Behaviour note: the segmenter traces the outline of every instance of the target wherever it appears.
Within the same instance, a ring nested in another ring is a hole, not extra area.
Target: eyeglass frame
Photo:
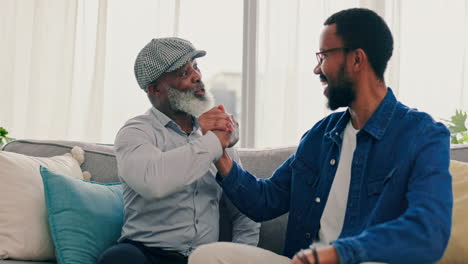
[[[325,50],[318,52],[314,53],[316,54],[317,62],[318,60],[318,65],[321,65],[323,61],[323,59],[322,55],[324,55],[324,54],[340,50],[344,50],[346,52],[352,49],[348,48],[349,47],[337,47],[339,48],[334,48]]]

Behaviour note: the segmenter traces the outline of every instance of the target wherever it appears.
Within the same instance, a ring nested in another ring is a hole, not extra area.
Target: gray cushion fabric
[[[464,162],[468,162],[468,144],[460,144],[456,145],[451,145],[451,159]]]
[[[269,178],[278,167],[296,151],[296,147],[284,147],[286,148],[262,149],[238,149],[239,155],[241,159],[243,167],[247,169],[251,173],[259,178]]]
[[[296,148],[294,147],[289,147],[287,148],[266,149],[260,150],[238,149],[239,155],[244,168],[259,178],[267,178],[271,176],[275,169],[279,167],[287,158],[293,154]],[[272,251],[281,254],[284,244],[287,221],[288,213],[269,221],[262,222],[260,233],[260,238],[258,246]],[[220,241],[231,241],[231,228],[230,221],[228,221],[225,205],[226,201],[222,200],[220,204]]]
[[[85,161],[81,169],[89,171],[92,175],[94,181],[102,182],[106,183],[118,181],[116,161],[112,145],[106,145],[90,143],[69,141],[24,140],[18,140],[8,143],[4,148],[4,150],[28,155],[45,157],[48,156],[60,155],[69,152],[73,146],[80,146],[85,152]],[[260,150],[238,149],[241,160],[244,168],[260,178],[267,178],[289,157],[294,153],[296,147],[289,147],[287,148],[264,149]],[[287,221],[287,214],[272,220],[262,223],[259,246],[273,251],[277,253],[281,253],[283,248]],[[468,162],[468,144],[463,145],[452,145],[451,150],[451,158],[456,160]],[[221,222],[220,239],[224,241],[229,241],[231,236],[229,222],[224,212],[225,208],[221,202]],[[2,261],[1,261],[1,263],[33,263],[48,263],[46,262]]]
[[[68,153],[75,146],[80,146],[85,152],[85,161],[81,167],[83,171],[88,171],[91,173],[93,182],[94,181],[105,183],[118,182],[119,180],[117,176],[117,166],[113,148],[113,145],[109,145],[69,141],[35,140],[16,140],[18,141],[13,141],[4,146],[4,150],[32,156],[47,157]]]
[[[295,152],[296,147],[285,147],[287,148],[263,149],[258,149],[254,150],[250,149],[238,149],[243,167],[258,178],[269,178],[278,167]],[[258,246],[272,251],[281,254],[284,246],[284,240],[285,240],[287,220],[288,214],[285,214],[270,221],[262,222],[259,245]]]

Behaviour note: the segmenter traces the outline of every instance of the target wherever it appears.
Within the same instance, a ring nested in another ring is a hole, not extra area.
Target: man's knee
[[[111,247],[102,253],[98,259],[96,263],[97,264],[134,264],[132,263],[139,264],[146,264],[146,258],[142,251],[136,247],[130,244],[122,243],[124,244],[118,244]]]
[[[192,253],[189,258],[189,264],[229,264],[233,263],[235,264],[239,263],[246,264],[267,263],[290,264],[291,260],[288,258],[264,249],[252,246],[241,244],[225,242],[219,242],[201,246]]]
[[[221,256],[222,256],[223,246],[224,243],[211,243],[213,244],[209,244],[203,245],[197,248],[189,257],[189,263],[192,264],[219,264],[223,263]]]

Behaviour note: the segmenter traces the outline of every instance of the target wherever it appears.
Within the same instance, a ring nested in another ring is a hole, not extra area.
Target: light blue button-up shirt
[[[195,119],[193,130],[190,134],[185,133],[175,122],[155,108],[151,108],[143,115],[130,119],[119,131],[115,141],[115,146],[119,175],[124,188],[125,220],[120,240],[128,239],[141,242],[149,247],[158,247],[165,250],[177,251],[188,256],[194,249],[200,245],[218,241],[219,233],[219,204],[222,194],[222,190],[216,182],[215,177],[217,170],[213,163],[222,155],[222,148],[215,133],[209,132],[202,136],[197,120]],[[259,237],[259,225],[240,213],[232,206],[228,206],[233,217],[233,241],[246,244],[257,245]],[[239,161],[237,153],[231,150],[229,154],[234,160]]]

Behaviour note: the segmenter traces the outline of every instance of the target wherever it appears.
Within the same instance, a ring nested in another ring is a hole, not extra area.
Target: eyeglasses
[[[334,48],[326,50],[320,51],[321,52],[316,52],[316,57],[319,65],[321,65],[325,57],[325,54],[336,51],[340,50],[344,50],[345,52],[349,50],[349,48],[345,47],[341,47],[337,48]]]

